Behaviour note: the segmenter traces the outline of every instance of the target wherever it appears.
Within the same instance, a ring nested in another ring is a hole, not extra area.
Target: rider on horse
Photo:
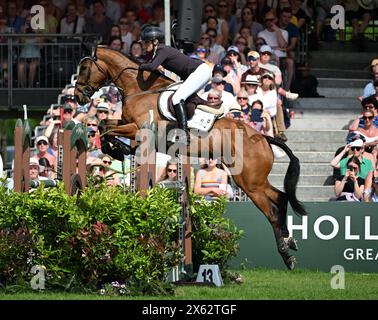
[[[159,42],[164,38],[164,34],[157,26],[146,26],[141,33],[141,41],[145,50],[149,53],[153,53],[151,61],[140,65],[140,70],[155,71],[153,70],[163,71],[163,68],[173,72],[179,76],[184,81],[174,94],[172,98],[172,101],[177,120],[178,127],[186,132],[187,144],[190,140],[187,125],[187,114],[185,106],[185,100],[190,96],[195,93],[207,84],[211,77],[212,71],[208,65],[200,60],[192,59],[173,47],[168,46]]]

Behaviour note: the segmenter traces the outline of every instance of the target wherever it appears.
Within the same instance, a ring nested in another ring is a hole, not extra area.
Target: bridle
[[[76,85],[82,86],[83,88],[76,86],[76,90],[85,96],[89,98],[96,92],[104,86],[110,85],[112,82],[116,86],[121,95],[121,100],[123,104],[126,99],[135,96],[143,95],[151,93],[160,93],[167,90],[166,88],[155,90],[149,90],[129,95],[126,95],[121,87],[117,85],[117,82],[123,73],[127,70],[134,70],[138,72],[139,68],[129,66],[124,68],[113,78],[109,74],[106,70],[105,70],[98,64],[96,56],[87,56],[82,58],[79,64],[79,68],[85,60],[89,60],[94,63],[97,68],[106,78],[105,82],[100,84],[100,86],[95,86],[91,85],[90,80],[92,67],[88,67],[88,70],[85,82],[76,81]]]
[[[112,83],[116,86],[119,91],[121,95],[122,103],[126,97],[121,87],[118,86],[117,83],[123,72],[129,69],[132,70],[138,70],[138,68],[132,67],[126,67],[121,70],[116,77],[112,78],[107,71],[106,71],[99,65],[97,61],[97,57],[87,56],[82,59],[79,63],[79,68],[84,61],[88,60],[92,62],[97,68],[106,78],[105,82],[99,86],[95,86],[91,85],[90,80],[92,67],[88,67],[88,70],[85,82],[77,81],[76,84],[83,87],[75,87],[79,92],[85,96],[90,98],[93,94],[99,90],[104,86],[106,86]]]

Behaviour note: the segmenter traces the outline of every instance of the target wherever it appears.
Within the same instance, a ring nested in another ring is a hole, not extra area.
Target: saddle
[[[198,106],[198,109],[217,115],[223,114],[222,102],[221,101],[219,102],[213,103],[203,99],[196,94],[194,94],[189,97],[188,98],[185,103],[186,104],[187,114],[188,119],[190,119],[194,116],[195,112],[195,110]],[[172,99],[174,93],[172,93],[168,99],[168,110],[173,114],[175,114],[173,106]]]
[[[195,93],[188,97],[185,102],[186,106],[188,122],[188,127],[202,131],[207,132],[211,129],[216,120],[224,115],[224,106],[222,105],[222,101],[214,103],[204,100]],[[182,83],[176,83],[168,87],[167,87],[165,91],[160,94],[158,101],[158,108],[160,112],[167,120],[176,121],[172,100],[173,95],[180,85]]]

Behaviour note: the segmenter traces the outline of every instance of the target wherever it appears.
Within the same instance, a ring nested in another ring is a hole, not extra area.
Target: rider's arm
[[[163,49],[158,48],[158,49],[154,58],[151,62],[141,64],[139,67],[140,70],[144,70],[153,71],[158,70],[158,67],[166,60],[167,56],[167,54],[163,47]]]

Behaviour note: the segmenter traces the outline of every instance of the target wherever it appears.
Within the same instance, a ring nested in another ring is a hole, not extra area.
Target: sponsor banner
[[[342,265],[346,271],[371,272],[378,272],[378,204],[370,203],[306,202],[305,207],[309,214],[304,217],[297,217],[289,206],[287,223],[289,231],[298,241],[299,251],[290,251],[297,259],[297,268],[304,268],[329,272],[334,265]],[[238,228],[244,230],[244,236],[240,241],[240,250],[238,255],[232,262],[232,266],[236,268],[244,267],[248,268],[261,267],[285,269],[286,268],[280,255],[277,250],[272,228],[264,215],[250,202],[228,202],[226,212],[226,216],[232,220]]]

